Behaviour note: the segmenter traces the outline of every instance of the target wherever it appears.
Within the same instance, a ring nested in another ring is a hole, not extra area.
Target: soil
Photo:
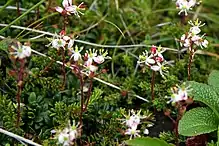
[[[174,127],[173,123],[172,122],[168,117],[163,114],[163,112],[158,112],[155,114],[155,118],[156,120],[153,127],[149,129],[150,133],[149,132],[149,136],[154,137],[159,137],[160,132],[164,132],[173,131]]]

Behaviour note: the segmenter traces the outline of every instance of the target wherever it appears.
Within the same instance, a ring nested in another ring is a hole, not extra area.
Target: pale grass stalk
[[[41,145],[36,143],[28,139],[22,137],[11,132],[5,130],[1,128],[0,129],[0,133],[7,135],[10,137],[17,139],[17,140],[31,145],[36,146],[43,146]]]

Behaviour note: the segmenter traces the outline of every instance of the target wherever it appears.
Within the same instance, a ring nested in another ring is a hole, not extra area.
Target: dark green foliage
[[[8,46],[13,40],[9,38],[15,38],[22,42],[30,41],[33,49],[49,56],[58,61],[62,60],[55,49],[45,47],[49,42],[47,38],[51,36],[41,37],[35,40],[29,39],[41,35],[37,33],[25,30],[22,34],[20,29],[10,28],[2,34],[6,39],[0,39],[0,89],[2,94],[0,97],[0,126],[12,132],[25,136],[29,135],[31,139],[46,146],[53,146],[57,144],[57,141],[52,139],[51,130],[64,128],[69,120],[74,120],[79,121],[80,103],[80,86],[77,78],[70,69],[66,69],[67,75],[67,79],[65,90],[61,90],[60,86],[62,82],[61,66],[54,62],[45,72],[41,72],[51,63],[50,59],[36,54],[32,52],[32,56],[27,59],[25,74],[24,84],[21,97],[22,107],[22,119],[21,128],[15,129],[16,117],[16,102],[17,78],[9,73],[15,69],[9,58],[8,51]],[[164,97],[169,93],[168,89],[173,86],[187,80],[187,73],[188,55],[184,52],[165,51],[164,55],[167,60],[174,60],[173,66],[170,67],[168,76],[164,79],[157,73],[155,79],[155,101],[147,103],[132,95],[136,94],[150,101],[151,97],[150,87],[151,77],[151,71],[147,68],[136,67],[137,61],[137,57],[144,49],[148,50],[151,48],[115,48],[107,48],[112,59],[100,66],[100,69],[107,69],[108,73],[99,75],[98,77],[121,88],[121,91],[112,88],[95,80],[88,109],[83,115],[83,130],[82,141],[98,145],[118,145],[129,138],[123,135],[125,129],[118,119],[124,118],[121,114],[130,109],[140,109],[153,121],[153,116],[148,110],[155,106],[158,111],[169,108]],[[88,0],[84,0],[86,7],[85,15],[78,18],[73,16],[68,19],[67,33],[77,37],[81,40],[104,45],[130,45],[134,44],[159,45],[176,49],[181,49],[180,44],[174,39],[179,37],[189,29],[189,24],[185,25],[181,23],[181,17],[177,15],[174,2],[170,0],[102,0],[93,1]],[[198,81],[190,83],[197,88],[193,89],[194,99],[210,106],[211,110],[217,111],[218,107],[218,102],[216,98],[209,102],[205,99],[211,96],[218,96],[218,90],[208,91],[214,88],[218,88],[217,77],[213,72],[208,81],[208,85],[202,84],[196,82],[202,82],[206,83],[208,74],[214,69],[219,69],[218,59],[210,56],[196,54],[192,67],[191,79]],[[218,11],[217,0],[205,0],[196,14],[207,24],[203,28],[203,32],[207,33],[211,44],[205,51],[209,51],[213,53],[218,53],[216,46],[218,46],[218,26],[219,18],[217,15]],[[59,14],[57,14],[29,27],[53,33],[58,33],[63,27],[63,17]],[[52,9],[56,6],[61,6],[62,0],[52,0],[51,6],[48,1],[39,7],[40,12],[39,18],[45,17],[53,13]],[[1,23],[8,24],[18,17],[16,10],[6,9],[0,13]],[[27,27],[38,20],[35,10],[19,21],[15,25]],[[20,7],[27,9],[33,6],[40,1],[36,0],[29,1],[25,0],[20,0]],[[0,134],[0,144],[12,143],[12,139]],[[75,42],[79,46],[83,46],[86,50],[94,47]],[[0,6],[4,5],[7,0],[0,0]],[[210,95],[202,96],[198,93],[209,93]],[[195,16],[191,14],[186,19],[191,19]],[[73,4],[79,4],[81,0],[76,0]],[[66,61],[70,55],[66,53]],[[85,77],[86,84],[89,79]],[[11,5],[16,6],[15,2]],[[201,86],[205,89],[200,90]],[[216,128],[213,127],[209,132]],[[149,138],[151,140],[158,140]]]

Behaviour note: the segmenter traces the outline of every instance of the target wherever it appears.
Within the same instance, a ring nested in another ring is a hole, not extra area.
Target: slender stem
[[[20,5],[19,7],[20,0],[17,0],[17,13],[19,17],[20,15]]]
[[[153,102],[155,98],[154,96],[154,92],[155,78],[155,73],[157,72],[153,71],[152,73],[151,86],[151,98]]]
[[[65,14],[64,16],[64,23],[63,30],[66,31],[66,27],[68,23],[68,18]]]
[[[65,64],[65,51],[66,50],[62,49],[62,70],[63,78],[63,82],[61,88],[63,91],[65,87],[66,77]]]
[[[193,58],[193,53],[191,49],[189,56],[189,60],[188,69],[188,82],[191,78],[191,66]]]
[[[20,124],[20,99],[22,91],[23,78],[24,68],[25,63],[24,60],[21,60],[20,63],[20,68],[18,72],[17,89],[18,87],[16,96],[17,104],[17,116],[16,127],[18,128]]]
[[[83,87],[84,85],[83,76],[80,72],[79,70],[79,77],[80,83],[81,97],[81,105],[80,118],[80,126],[82,126],[82,117],[84,109],[84,98]]]
[[[88,105],[91,95],[92,88],[93,84],[93,80],[91,79],[90,78],[89,89],[88,90],[87,99],[84,111],[86,111],[88,106]]]

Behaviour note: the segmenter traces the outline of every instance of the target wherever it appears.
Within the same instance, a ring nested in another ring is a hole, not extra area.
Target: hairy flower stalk
[[[192,99],[189,99],[188,94],[192,89],[191,90],[189,86],[188,85],[187,87],[185,83],[184,83],[180,86],[176,85],[176,87],[171,88],[172,95],[170,97],[166,97],[166,98],[170,98],[170,100],[166,103],[171,103],[172,105],[176,107],[177,111],[177,117],[175,121],[170,115],[170,112],[168,111],[165,112],[165,115],[169,117],[173,122],[174,126],[174,130],[176,138],[176,146],[179,146],[179,137],[178,128],[179,122],[181,119],[183,115],[186,110],[187,104],[189,102],[186,102]]]
[[[31,49],[29,45],[30,44],[24,45],[23,45],[19,42],[17,42],[10,46],[10,54],[12,58],[12,61],[16,61],[13,63],[16,64],[16,62],[19,62],[19,69],[17,69],[17,91],[16,95],[17,105],[17,114],[16,127],[18,128],[20,125],[20,121],[21,117],[20,114],[21,114],[20,110],[20,106],[21,100],[20,101],[22,90],[23,84],[23,80],[25,68],[25,58],[30,56],[31,54]]]
[[[180,45],[183,47],[187,48],[189,52],[189,56],[188,71],[188,80],[192,79],[191,78],[191,65],[196,51],[198,47],[202,49],[207,47],[209,43],[205,38],[204,40],[205,33],[204,35],[200,35],[201,29],[199,28],[203,26],[206,24],[202,24],[202,22],[197,19],[197,20],[193,22],[191,21],[188,22],[191,26],[189,31],[185,34],[182,35],[180,41]]]

